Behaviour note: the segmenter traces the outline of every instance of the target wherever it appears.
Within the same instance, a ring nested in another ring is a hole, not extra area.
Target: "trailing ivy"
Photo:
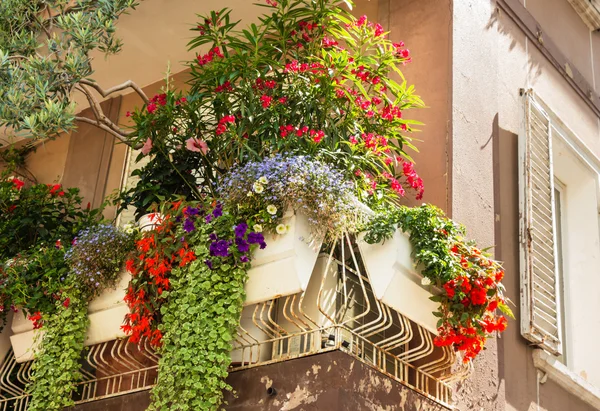
[[[78,288],[73,287],[64,293],[68,297],[62,302],[57,302],[57,308],[56,312],[44,318],[44,333],[41,337],[39,351],[33,364],[31,382],[26,390],[32,396],[28,406],[28,411],[47,411],[60,410],[74,404],[71,395],[81,377],[79,370],[80,366],[79,360],[83,349],[87,328],[89,324],[87,305],[87,300]]]
[[[253,248],[266,246],[262,233],[250,230],[246,222],[235,223],[235,217],[218,202],[177,202],[162,207],[163,218],[154,231],[145,233],[137,242],[136,254],[125,264],[132,275],[126,299],[130,309],[123,328],[130,336],[130,342],[138,343],[143,338],[155,347],[160,356],[157,385],[153,389],[150,410],[217,410],[222,402],[223,390],[230,389],[225,380],[230,362],[230,353],[239,323],[245,295],[244,288]]]
[[[54,310],[46,309],[29,317],[34,321],[34,328],[43,328],[43,334],[38,335],[40,344],[32,369],[32,378],[27,390],[31,397],[28,410],[39,411],[59,411],[73,404],[72,395],[81,379],[80,366],[80,359],[89,322],[88,313],[88,301],[109,286],[114,285],[124,261],[133,244],[132,237],[110,225],[99,225],[81,231],[73,241],[73,245],[65,254],[63,246],[58,243],[53,250],[62,258],[60,286],[62,290],[60,297],[56,298]],[[26,276],[27,270],[14,272]],[[39,304],[29,309],[45,308]]]
[[[389,240],[398,228],[409,234],[415,263],[422,267],[423,285],[432,284],[445,290],[430,298],[440,304],[439,310],[433,314],[438,318],[438,335],[433,342],[439,346],[452,345],[456,350],[464,352],[464,360],[468,361],[475,357],[484,346],[485,340],[491,333],[504,331],[507,323],[504,316],[496,314],[497,309],[514,319],[503,294],[504,288],[501,281],[505,273],[500,263],[490,258],[490,255],[479,249],[474,242],[465,239],[465,228],[445,217],[440,208],[430,205],[412,208],[403,206],[390,208],[377,214],[365,229],[365,241],[372,244]]]

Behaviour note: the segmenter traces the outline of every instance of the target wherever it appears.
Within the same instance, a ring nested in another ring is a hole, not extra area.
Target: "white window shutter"
[[[525,338],[555,355],[562,355],[560,304],[558,290],[558,278],[557,247],[555,239],[555,224],[554,177],[552,162],[552,133],[553,129],[551,119],[537,102],[532,92],[527,92],[525,96],[525,129],[519,139],[520,216],[521,308],[521,332]]]

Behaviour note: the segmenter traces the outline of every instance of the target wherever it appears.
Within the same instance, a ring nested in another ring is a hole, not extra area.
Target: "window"
[[[538,346],[553,354],[571,370],[600,388],[600,359],[596,342],[600,336],[600,320],[597,314],[600,309],[599,293],[600,289],[600,162],[533,93],[526,93],[526,110],[525,129],[520,140],[519,154],[521,223],[520,230],[521,262],[521,330],[524,337]]]

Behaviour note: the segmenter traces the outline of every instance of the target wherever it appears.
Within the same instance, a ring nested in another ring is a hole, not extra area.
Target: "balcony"
[[[300,292],[271,297],[245,306],[232,353],[231,373],[331,352],[338,352],[391,379],[442,407],[451,408],[452,394],[452,383],[466,377],[470,370],[466,365],[457,371],[455,353],[448,347],[435,347],[433,343],[434,331],[423,312],[430,309],[428,299],[404,311],[397,310],[403,300],[414,299],[415,290],[409,287],[386,287],[396,294],[378,298],[372,277],[377,281],[382,277],[374,273],[368,275],[361,249],[372,257],[374,252],[353,237],[347,236],[330,248],[321,250],[309,280]],[[138,346],[129,343],[121,338],[91,345],[81,361],[81,371],[84,378],[74,396],[75,403],[80,404],[150,389],[156,382],[158,357],[146,342]],[[28,400],[24,390],[28,381],[31,362],[22,359],[32,357],[34,349],[32,339],[30,346],[15,346],[16,351],[29,353],[29,357],[21,355],[18,360],[10,349],[0,370],[0,410],[26,410]],[[406,265],[411,266],[409,249],[402,253]],[[24,340],[17,335],[11,338],[22,344]],[[12,329],[26,335],[30,330]],[[285,281],[284,270],[280,281]],[[409,271],[406,267],[398,271]],[[115,320],[110,327],[117,326]]]

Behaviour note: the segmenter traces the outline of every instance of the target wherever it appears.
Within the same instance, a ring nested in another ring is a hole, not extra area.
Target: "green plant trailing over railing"
[[[63,254],[68,270],[60,281],[62,289],[61,300],[56,303],[56,310],[48,315],[47,311],[36,315],[34,328],[39,326],[43,323],[43,333],[39,349],[33,367],[32,381],[27,391],[32,395],[27,409],[35,411],[58,411],[73,404],[72,395],[80,378],[80,359],[89,323],[88,312],[88,302],[107,287],[114,286],[124,261],[133,247],[133,237],[110,225],[102,224],[82,230],[74,239],[71,247]],[[63,246],[56,246],[62,250]]]
[[[65,300],[56,304],[56,311],[52,314],[43,316],[44,324],[44,334],[40,338],[40,344],[38,353],[31,370],[31,382],[27,389],[31,397],[27,410],[32,411],[58,411],[73,405],[72,394],[76,388],[77,382],[81,379],[80,368],[80,359],[89,322],[87,306],[87,299],[80,290],[72,285],[64,292]]]
[[[123,329],[132,334],[129,341],[138,342],[144,337],[149,339],[161,356],[157,384],[152,391],[151,410],[216,410],[220,406],[224,389],[231,388],[224,382],[231,359],[230,353],[239,322],[244,298],[244,288],[253,248],[266,246],[262,234],[252,231],[245,222],[236,223],[234,217],[218,203],[183,203],[179,201],[164,207],[160,223],[153,232],[145,233],[137,243],[137,255],[126,263],[133,275],[126,299],[131,309]]]
[[[445,217],[441,210],[430,204],[415,208],[403,207],[394,207],[381,212],[366,227],[365,241],[372,244],[389,240],[398,228],[407,233],[413,248],[413,256],[416,263],[422,265],[423,285],[431,285],[445,289],[442,294],[431,297],[432,300],[440,303],[440,309],[433,314],[440,318],[437,325],[439,334],[433,341],[438,346],[449,345],[464,353],[464,361],[470,361],[483,349],[487,337],[494,332],[503,332],[507,324],[505,317],[496,313],[498,309],[509,317],[514,318],[504,295],[504,287],[501,282],[504,272],[500,263],[490,258],[490,255],[479,249],[474,242],[465,240],[465,228]]]

